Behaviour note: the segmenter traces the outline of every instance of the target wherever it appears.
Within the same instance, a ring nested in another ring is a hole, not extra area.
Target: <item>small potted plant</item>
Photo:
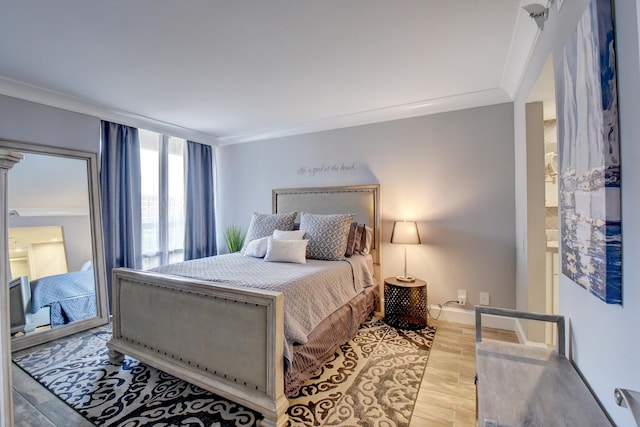
[[[224,234],[229,253],[237,252],[241,250],[245,237],[243,233],[241,228],[231,225],[226,228]]]

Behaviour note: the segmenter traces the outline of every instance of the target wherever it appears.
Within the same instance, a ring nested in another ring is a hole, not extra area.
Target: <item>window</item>
[[[139,133],[141,157],[141,193],[143,269],[148,269],[169,263],[178,262],[184,260],[185,208],[185,140],[141,129]]]

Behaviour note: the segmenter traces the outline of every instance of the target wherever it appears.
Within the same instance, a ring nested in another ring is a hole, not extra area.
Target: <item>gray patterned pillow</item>
[[[293,230],[294,222],[298,212],[289,212],[291,213],[271,214],[264,214],[254,213],[251,220],[245,239],[242,252],[244,254],[247,244],[253,240],[264,237],[271,236],[276,229],[286,231]]]
[[[307,259],[332,260],[343,260],[347,246],[347,241],[354,214],[341,214],[325,215],[301,213],[300,230],[305,230],[305,238],[309,240],[307,248]]]

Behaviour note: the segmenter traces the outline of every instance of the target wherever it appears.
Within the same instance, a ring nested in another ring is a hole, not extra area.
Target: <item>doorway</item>
[[[527,174],[528,186],[532,193],[528,201],[530,250],[534,251],[534,256],[529,257],[529,271],[539,273],[529,274],[529,287],[528,310],[553,314],[558,314],[558,273],[559,269],[558,258],[558,242],[559,238],[558,227],[558,154],[556,122],[555,87],[553,68],[553,60],[550,56],[542,70],[529,96],[527,107],[527,165],[531,168],[531,172]],[[552,346],[556,344],[556,331],[552,324],[535,323],[531,322],[528,326],[528,340]]]

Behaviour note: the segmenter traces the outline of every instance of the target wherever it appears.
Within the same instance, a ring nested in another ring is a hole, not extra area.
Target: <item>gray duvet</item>
[[[355,296],[365,288],[374,285],[370,256],[354,256],[341,261],[330,261],[308,260],[306,264],[267,262],[262,259],[245,256],[239,253],[234,253],[162,266],[154,269],[155,272],[208,281],[212,283],[278,291],[284,294],[284,310],[285,358],[290,364],[292,344],[306,344],[310,332],[324,319]]]

